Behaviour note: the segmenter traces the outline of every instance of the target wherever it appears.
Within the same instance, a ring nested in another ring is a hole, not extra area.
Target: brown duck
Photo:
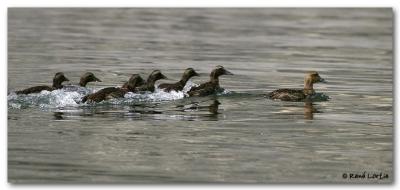
[[[156,81],[162,79],[167,79],[167,77],[162,74],[160,70],[154,70],[149,76],[147,80],[143,85],[136,87],[136,90],[139,91],[147,91],[154,92],[155,88],[155,86],[154,86]]]
[[[313,71],[306,73],[306,75],[304,81],[304,89],[279,89],[272,92],[268,94],[268,97],[272,99],[279,99],[283,101],[301,101],[305,100],[315,94],[315,90],[313,88],[313,84],[316,83],[320,82],[325,83],[326,81],[322,78],[321,78],[317,72]]]
[[[101,80],[97,78],[94,74],[90,72],[86,72],[85,74],[81,76],[79,84],[82,87],[86,87],[87,83],[92,82],[102,82]]]
[[[142,85],[145,81],[139,76],[141,75],[133,74],[130,78],[128,82],[126,83],[126,87],[120,87],[122,88],[116,87],[108,87],[100,90],[95,93],[87,95],[86,96],[82,98],[82,102],[101,102],[101,101],[110,99],[115,98],[123,98],[126,93],[131,92],[135,92],[136,90],[135,91],[136,86]]]
[[[59,73],[56,73],[53,79],[53,83],[52,86],[48,86],[44,85],[31,87],[23,90],[17,91],[16,90],[16,94],[24,94],[39,93],[44,90],[51,91],[63,88],[63,87],[62,83],[65,81],[70,81],[63,75],[65,74],[61,72],[57,72]]]
[[[159,85],[158,88],[162,89],[166,92],[170,92],[171,90],[178,91],[182,91],[187,82],[191,77],[195,76],[199,76],[199,74],[195,72],[196,71],[192,68],[187,68],[183,74],[181,80],[175,83],[169,84],[171,83],[164,83]]]
[[[192,87],[188,92],[189,96],[205,96],[213,94],[217,92],[221,89],[219,85],[219,76],[224,75],[233,75],[232,73],[228,71],[222,66],[216,66],[216,68],[211,72],[210,77],[210,81],[202,84],[196,87]]]

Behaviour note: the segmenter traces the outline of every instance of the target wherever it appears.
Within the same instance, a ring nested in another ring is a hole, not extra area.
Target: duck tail
[[[275,93],[275,91],[271,92],[270,92],[267,94],[266,95],[267,98],[274,99]]]
[[[88,97],[88,95],[87,95],[83,97],[81,102],[84,103],[87,101]]]

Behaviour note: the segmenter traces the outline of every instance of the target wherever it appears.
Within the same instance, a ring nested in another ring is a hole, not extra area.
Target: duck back
[[[100,102],[104,100],[106,100],[107,96],[114,92],[120,91],[119,90],[119,88],[113,87],[109,87],[102,89],[98,91],[95,93],[87,95],[81,99],[83,103],[88,101],[95,102]]]
[[[188,92],[189,96],[205,96],[210,95],[215,93],[219,90],[219,86],[218,84],[211,81],[202,84],[196,87],[192,87]]]
[[[24,94],[39,93],[44,90],[51,91],[55,89],[49,86],[43,85],[41,86],[37,86],[28,88],[20,91],[16,91],[16,94]]]
[[[299,101],[303,100],[307,97],[303,90],[291,89],[279,89],[272,92],[268,95],[269,98],[274,99],[279,99],[285,101]]]
[[[169,92],[173,90],[176,91],[182,91],[184,87],[184,85],[183,85],[179,82],[171,84],[165,83],[161,84],[157,87],[161,89],[162,89],[167,92]]]

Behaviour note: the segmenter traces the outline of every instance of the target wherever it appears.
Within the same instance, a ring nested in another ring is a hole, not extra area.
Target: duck
[[[144,84],[144,81],[141,76],[137,74],[133,74],[130,78],[126,84],[126,87],[110,87],[104,88],[92,94],[87,95],[83,97],[81,102],[83,103],[88,102],[95,102],[97,103],[106,100],[116,98],[123,98],[126,93],[131,92],[136,92],[136,86],[138,86]]]
[[[326,80],[321,77],[320,76],[317,71],[311,71],[307,73],[306,74],[304,80],[304,89],[279,89],[272,92],[268,94],[268,97],[272,99],[278,99],[284,101],[303,101],[309,99],[315,94],[315,90],[313,88],[313,84],[321,82],[322,83],[326,83]]]
[[[215,69],[211,72],[210,77],[210,81],[199,85],[200,86],[194,87],[193,87],[187,92],[189,96],[205,96],[213,94],[214,94],[222,89],[221,88],[219,84],[219,76],[224,75],[232,75],[234,74],[227,70],[222,66],[219,65],[215,67]]]
[[[64,87],[63,89],[68,92],[82,92],[86,94],[90,91],[87,88],[86,90],[86,85],[90,82],[103,82],[95,76],[92,72],[86,72],[81,76],[80,81],[78,85],[75,85],[69,84],[65,86]]]
[[[52,86],[50,86],[44,85],[31,87],[23,90],[17,91],[16,90],[16,94],[26,94],[39,93],[44,90],[48,91],[52,91],[54,90],[63,88],[62,82],[69,81],[69,80],[70,79],[66,78],[63,72],[57,72],[54,77]]]
[[[148,77],[146,82],[144,84],[137,87],[136,86],[136,90],[141,92],[146,91],[154,92],[155,90],[155,82],[158,80],[163,79],[167,79],[167,77],[166,76],[162,74],[160,70],[154,70]]]
[[[92,72],[86,72],[86,73],[82,75],[80,79],[79,86],[84,87],[86,87],[87,83],[92,82],[103,82],[95,76]]]
[[[199,76],[199,74],[192,68],[187,68],[184,72],[182,76],[181,80],[175,83],[164,83],[159,85],[158,88],[159,88],[166,92],[169,92],[173,90],[176,91],[182,91],[187,82],[191,77],[195,76]]]

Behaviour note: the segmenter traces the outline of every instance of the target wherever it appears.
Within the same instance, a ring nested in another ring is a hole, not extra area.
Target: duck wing
[[[188,92],[189,96],[205,96],[210,95],[215,93],[217,88],[216,87],[216,86],[209,82],[208,83],[204,83],[197,87],[192,87]]]
[[[285,101],[300,101],[305,99],[306,97],[306,96],[303,91],[304,90],[290,89],[279,89],[272,92],[268,95],[269,98],[274,99],[279,99]]]
[[[211,82],[207,82],[202,84],[201,84],[198,86],[192,87],[188,92],[200,90],[209,87],[207,86],[211,86],[213,84]]]
[[[173,90],[175,84],[172,84],[165,83],[161,84],[157,87],[159,88],[166,92],[171,92],[169,91]]]
[[[109,87],[100,90],[95,93],[87,95],[81,99],[83,103],[87,101],[96,102],[100,102],[106,99],[107,96],[112,93],[119,90],[115,87]]]
[[[120,98],[124,98],[124,95],[128,92],[120,88],[119,88],[117,89],[116,90],[112,92],[107,95],[106,95],[105,99],[110,100],[108,99]]]
[[[135,90],[138,91],[147,91],[154,92],[155,88],[153,84],[153,86],[150,86],[146,84],[142,85],[138,87],[137,86]]]
[[[169,92],[173,90],[176,91],[182,91],[184,87],[185,86],[180,85],[182,84],[178,82],[173,84],[164,83],[159,85],[158,88],[162,89],[166,92]]]
[[[16,94],[24,94],[39,93],[44,90],[51,91],[55,89],[49,86],[44,85],[42,86],[37,86],[28,88],[20,91],[16,91]]]

